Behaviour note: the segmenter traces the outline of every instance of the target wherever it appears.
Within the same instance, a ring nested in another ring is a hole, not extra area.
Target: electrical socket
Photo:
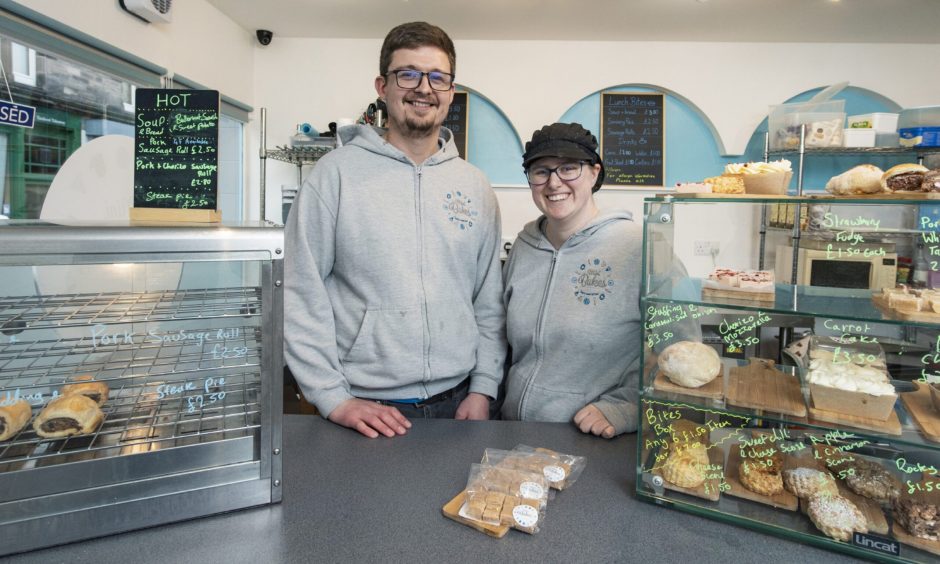
[[[712,256],[718,254],[719,246],[718,242],[712,241],[695,241],[693,245],[693,256]]]

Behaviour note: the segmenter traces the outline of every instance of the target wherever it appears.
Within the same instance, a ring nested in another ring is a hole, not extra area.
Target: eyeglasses
[[[533,186],[540,186],[548,182],[552,173],[555,172],[559,179],[563,181],[570,181],[578,179],[582,172],[584,161],[580,161],[576,163],[564,163],[554,168],[542,167],[534,167],[527,170],[526,175],[529,184]]]
[[[455,75],[438,71],[423,72],[412,69],[389,70],[389,74],[394,74],[396,78],[396,83],[400,88],[409,89],[414,89],[419,86],[425,75],[427,76],[430,87],[434,90],[441,91],[447,91],[452,87]]]

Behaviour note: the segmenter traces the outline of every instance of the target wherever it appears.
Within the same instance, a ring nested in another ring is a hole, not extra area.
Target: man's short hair
[[[381,49],[380,58],[380,76],[387,76],[393,53],[400,49],[416,49],[422,47],[436,47],[446,54],[449,61],[451,74],[456,74],[456,53],[452,40],[440,27],[424,22],[410,22],[395,27],[386,36]]]

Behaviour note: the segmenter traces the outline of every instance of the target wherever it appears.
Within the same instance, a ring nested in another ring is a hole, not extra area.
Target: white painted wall
[[[939,104],[940,75],[926,71],[923,61],[940,59],[940,45],[716,43],[636,43],[537,41],[457,41],[457,80],[492,100],[509,118],[524,142],[535,129],[558,118],[581,98],[601,89],[626,83],[649,84],[667,88],[688,99],[712,120],[720,144],[728,154],[742,154],[751,133],[766,115],[768,105],[779,103],[806,90],[846,80],[852,85],[877,91],[905,107]],[[358,116],[375,97],[373,81],[377,71],[381,39],[359,40],[276,38],[271,45],[255,49],[255,106],[268,108],[268,147],[286,144],[297,122],[308,122],[319,128],[338,118]],[[497,187],[503,214],[504,237],[512,237],[537,214],[526,188]],[[268,163],[268,218],[277,218],[272,210],[280,210],[280,184],[296,184],[296,170],[288,164]],[[639,219],[642,215],[642,197],[651,193],[607,188],[598,193],[601,206],[631,209]],[[578,80],[561,79],[562,68],[579,68]],[[250,137],[249,155],[257,155],[257,134]],[[256,196],[249,196],[249,206],[255,206]],[[256,169],[249,178],[257,179]]]

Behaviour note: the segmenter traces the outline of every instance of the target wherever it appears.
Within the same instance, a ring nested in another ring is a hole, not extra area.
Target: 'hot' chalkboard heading
[[[218,150],[219,92],[210,90],[137,89],[135,99],[135,153],[134,208],[152,208],[216,210],[218,202]]]

